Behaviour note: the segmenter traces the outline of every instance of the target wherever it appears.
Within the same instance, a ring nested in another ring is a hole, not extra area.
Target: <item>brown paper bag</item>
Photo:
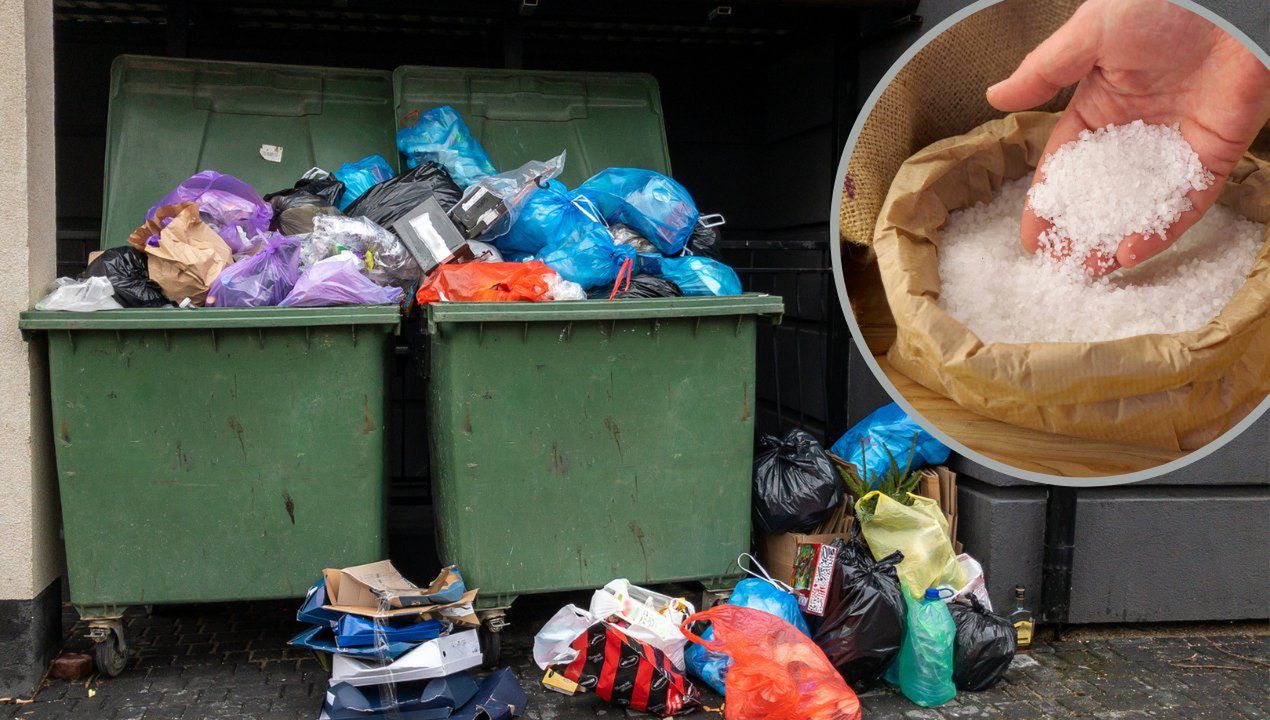
[[[178,304],[187,297],[197,304],[202,305],[211,283],[232,261],[232,251],[214,229],[201,221],[197,203],[185,203],[158,208],[154,218],[135,230],[128,238],[129,243],[147,254],[147,266],[149,275],[162,289],[167,298]],[[157,234],[159,238],[158,246],[147,243],[148,239]],[[168,218],[172,219],[165,227],[162,222]]]
[[[1004,422],[1055,433],[1182,451],[1200,448],[1246,416],[1270,391],[1270,231],[1246,283],[1217,317],[1198,330],[1170,335],[1145,335],[1104,342],[985,344],[938,305],[940,286],[937,257],[940,230],[950,212],[989,199],[1004,181],[1032,173],[1058,114],[1027,112],[986,123],[967,134],[942,140],[918,152],[900,167],[879,215],[873,238],[886,295],[897,326],[897,338],[887,356],[892,367],[972,411]],[[1247,155],[1232,174],[1220,202],[1257,221],[1270,222],[1270,164]]]

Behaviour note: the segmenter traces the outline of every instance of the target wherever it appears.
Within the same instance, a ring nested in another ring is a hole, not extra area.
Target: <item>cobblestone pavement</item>
[[[890,690],[872,690],[862,697],[866,718],[916,720],[952,718],[1096,718],[1108,720],[1175,719],[1251,720],[1270,717],[1266,688],[1270,686],[1270,633],[1265,625],[1088,629],[1072,632],[1064,641],[1039,644],[1030,655],[1018,657],[1001,685],[984,693],[965,693],[938,709],[922,709]],[[137,611],[127,620],[134,653],[126,670],[114,680],[94,677],[76,682],[48,681],[29,704],[0,703],[0,718],[112,720],[161,719],[208,720],[311,720],[317,716],[327,675],[310,655],[284,646],[297,629],[293,603],[224,604],[158,608],[150,616]],[[531,698],[530,719],[567,720],[596,717],[623,718],[626,713],[591,696],[567,697],[543,690],[529,654],[534,630],[561,604],[577,598],[558,597],[518,601],[504,643],[504,662],[514,668]],[[87,650],[90,646],[68,612],[68,650]],[[718,717],[699,711],[694,717]]]

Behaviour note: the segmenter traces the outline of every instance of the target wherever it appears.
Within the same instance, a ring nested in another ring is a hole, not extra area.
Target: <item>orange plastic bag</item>
[[[421,304],[442,301],[504,302],[511,301],[545,301],[550,287],[548,279],[558,274],[541,261],[522,262],[472,262],[439,266],[419,289],[415,298]]]
[[[690,641],[729,656],[733,661],[726,678],[725,716],[726,720],[861,720],[861,711],[858,699],[814,642],[785,620],[761,610],[725,604],[691,616],[681,625],[681,630]],[[706,641],[687,630],[693,622],[711,621],[715,640]]]

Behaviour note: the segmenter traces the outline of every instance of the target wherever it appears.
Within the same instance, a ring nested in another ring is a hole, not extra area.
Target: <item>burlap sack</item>
[[[897,339],[887,355],[891,365],[917,382],[948,397],[969,410],[1012,424],[1061,434],[1183,451],[1196,449],[1217,437],[1249,413],[1270,391],[1270,230],[1247,281],[1215,319],[1196,331],[1166,335],[1144,335],[1106,342],[986,344],[939,306],[940,284],[937,258],[940,230],[951,211],[989,200],[1004,181],[1033,173],[1058,114],[1029,112],[988,122],[967,134],[942,140],[916,153],[900,167],[880,213],[873,237],[886,295],[897,325]],[[1248,155],[1232,174],[1220,202],[1257,221],[1270,223],[1270,164]]]
[[[844,182],[840,219],[842,237],[854,243],[869,244],[880,208],[899,167],[912,153],[941,139],[966,132],[987,121],[1001,116],[985,99],[985,89],[1009,76],[1029,51],[1060,27],[1080,5],[1082,0],[1006,0],[968,16],[933,39],[910,60],[884,90],[869,115],[854,146]],[[1070,87],[1040,109],[1052,111],[1064,109],[1071,94]]]

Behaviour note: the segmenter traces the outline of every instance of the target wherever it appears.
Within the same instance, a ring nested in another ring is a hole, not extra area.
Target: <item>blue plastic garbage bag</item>
[[[428,161],[433,161],[444,167],[458,186],[464,188],[482,178],[497,172],[487,153],[475,138],[458,112],[449,106],[441,106],[420,114],[417,121],[413,126],[399,130],[397,136],[397,146],[406,163],[407,168],[414,168]]]
[[[376,686],[356,687],[347,683],[338,683],[328,689],[319,720],[443,720],[454,716],[455,711],[479,699],[478,684],[466,671],[445,677],[425,681],[398,683],[391,686]]]
[[[439,621],[431,619],[403,626],[394,626],[385,622],[377,628],[374,620],[346,613],[337,623],[335,627],[336,641],[340,648],[348,648],[374,646],[378,643],[378,636],[382,636],[387,642],[402,642],[415,644],[440,637],[446,626]]]
[[[591,202],[576,191],[569,191],[562,182],[551,180],[529,196],[522,205],[516,219],[505,234],[492,240],[506,260],[510,253],[537,254],[549,246],[572,241],[591,235],[608,232],[599,209]]]
[[[418,643],[394,641],[388,642],[382,647],[372,646],[349,648],[341,647],[337,642],[334,630],[328,625],[309,627],[288,641],[288,645],[333,654],[340,654],[367,660],[395,660],[417,647]]]
[[[607,232],[599,233],[588,233],[577,239],[547,248],[536,257],[552,268],[563,278],[581,285],[584,290],[613,285],[619,274],[632,272],[635,254],[632,247],[624,245],[615,245]]]
[[[504,668],[493,673],[483,681],[471,700],[451,716],[451,720],[511,720],[524,715],[528,700],[516,677],[510,669]]]
[[[320,580],[309,589],[296,617],[299,622],[314,625],[333,626],[345,614],[335,611],[326,609],[322,606],[328,605],[324,579]]]
[[[705,257],[694,256],[666,257],[657,262],[658,272],[652,273],[677,284],[685,296],[716,296],[737,295],[742,293],[740,281],[734,270],[722,262]]]
[[[655,171],[629,168],[608,168],[598,173],[577,188],[598,206],[608,222],[618,222],[628,225],[657,246],[658,250],[666,255],[674,255],[683,250],[697,224],[699,213],[691,196],[684,187],[672,179]]]
[[[338,208],[343,211],[366,192],[370,187],[395,176],[395,172],[386,160],[377,153],[352,162],[345,163],[332,173],[336,179],[343,183],[345,187],[337,202]]]
[[[928,433],[896,404],[891,403],[876,410],[854,426],[830,448],[833,454],[856,465],[863,473],[882,475],[893,462],[902,470],[912,452],[911,469],[944,463],[950,455],[950,449]]]
[[[778,617],[795,626],[800,632],[810,637],[810,633],[799,607],[795,595],[766,580],[755,578],[748,578],[738,583],[727,604],[761,610]],[[721,695],[725,694],[727,671],[732,661],[727,655],[706,650],[701,644],[691,643],[685,651],[685,663],[689,673],[705,682]],[[701,637],[707,641],[714,640],[713,628],[707,628]]]

